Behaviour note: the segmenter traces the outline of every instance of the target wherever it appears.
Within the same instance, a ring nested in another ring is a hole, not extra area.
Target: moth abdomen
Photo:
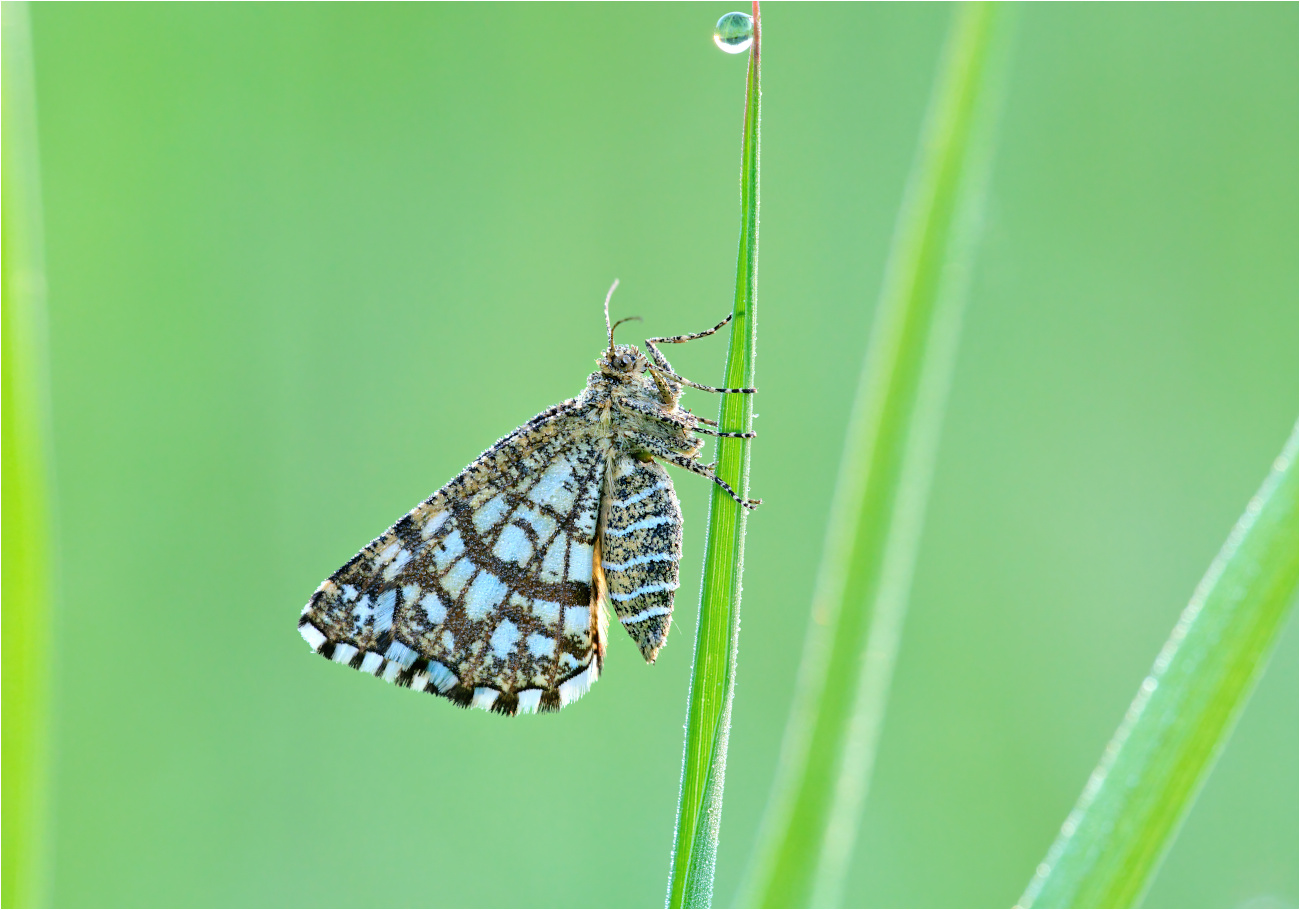
[[[657,464],[621,456],[612,467],[601,538],[601,564],[610,605],[648,662],[653,663],[667,636],[670,626],[674,597],[678,582],[681,543],[681,512],[667,471]]]

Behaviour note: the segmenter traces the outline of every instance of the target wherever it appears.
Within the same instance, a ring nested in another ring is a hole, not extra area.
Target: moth
[[[677,375],[658,347],[710,336],[730,322],[731,316],[704,332],[645,340],[645,350],[614,342],[614,330],[628,319],[609,325],[609,305],[617,280],[604,300],[607,345],[581,394],[545,411],[496,442],[452,480],[394,524],[319,586],[300,615],[298,630],[316,654],[400,685],[440,695],[458,704],[509,715],[556,711],[586,693],[602,672],[610,607],[651,664],[669,633],[681,551],[682,515],[665,463],[709,478],[743,507],[753,509],[760,501],[744,499],[697,458],[704,441],[698,434],[752,439],[755,434],[725,432],[679,405],[684,386],[722,394],[755,392],[704,386]]]

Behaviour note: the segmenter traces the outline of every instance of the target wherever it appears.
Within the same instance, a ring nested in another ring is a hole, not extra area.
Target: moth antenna
[[[607,293],[604,304],[605,319],[609,344],[609,352],[612,353],[613,347],[613,328],[610,323],[609,314],[609,304],[613,294],[619,285],[619,279],[616,278]]]
[[[642,321],[642,317],[638,316],[633,316],[631,317],[625,317],[615,322],[611,330],[610,336],[611,344],[611,349],[612,351],[613,340],[612,342],[613,335],[613,331],[617,329],[617,327],[627,322],[634,321]]]

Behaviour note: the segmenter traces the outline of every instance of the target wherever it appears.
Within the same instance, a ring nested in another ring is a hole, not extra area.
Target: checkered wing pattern
[[[678,577],[683,525],[679,506],[668,473],[657,463],[621,454],[614,462],[608,484],[609,491],[601,537],[600,558],[609,601],[621,623],[636,642],[647,662],[653,663],[668,634]]]
[[[585,430],[588,424],[569,401],[531,421],[493,446],[455,479],[407,515],[318,587],[298,622],[303,636],[320,655],[398,684],[505,714],[557,710],[585,693],[602,671],[605,631],[594,578],[595,540],[608,454],[607,440]]]

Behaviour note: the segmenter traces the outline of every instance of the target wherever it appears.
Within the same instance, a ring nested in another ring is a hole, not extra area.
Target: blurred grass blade
[[[3,853],[0,904],[6,907],[47,905],[49,824],[48,774],[49,746],[50,528],[47,473],[49,439],[42,225],[30,28],[26,3],[0,3],[2,141],[0,145],[0,194],[3,198],[0,232],[0,268],[2,327],[0,331],[0,480],[3,611],[0,617],[3,755],[0,790],[3,807]]]
[[[690,691],[681,784],[667,901],[668,907],[707,907],[711,904],[737,656],[746,511],[715,485],[711,497],[696,644]],[[760,114],[760,12],[757,0],[753,4],[753,40],[750,50],[742,144],[741,197],[741,225],[733,316],[724,387],[753,387],[755,372],[756,314],[756,279],[758,240]],[[716,473],[744,498],[749,494],[749,440],[718,439]],[[721,395],[719,430],[749,432],[752,428],[752,394]]]
[[[999,4],[958,5],[942,56],[914,168],[899,216],[884,284],[849,425],[797,686],[772,794],[738,904],[746,907],[834,906],[839,900],[866,794],[897,650],[960,330],[963,306],[992,152],[994,126],[1002,92],[1010,10]]]
[[[1020,906],[1063,907],[1125,907],[1140,900],[1256,684],[1295,601],[1300,547],[1297,472],[1297,429],[1291,437],[1192,596],[1058,836],[1021,899]]]

